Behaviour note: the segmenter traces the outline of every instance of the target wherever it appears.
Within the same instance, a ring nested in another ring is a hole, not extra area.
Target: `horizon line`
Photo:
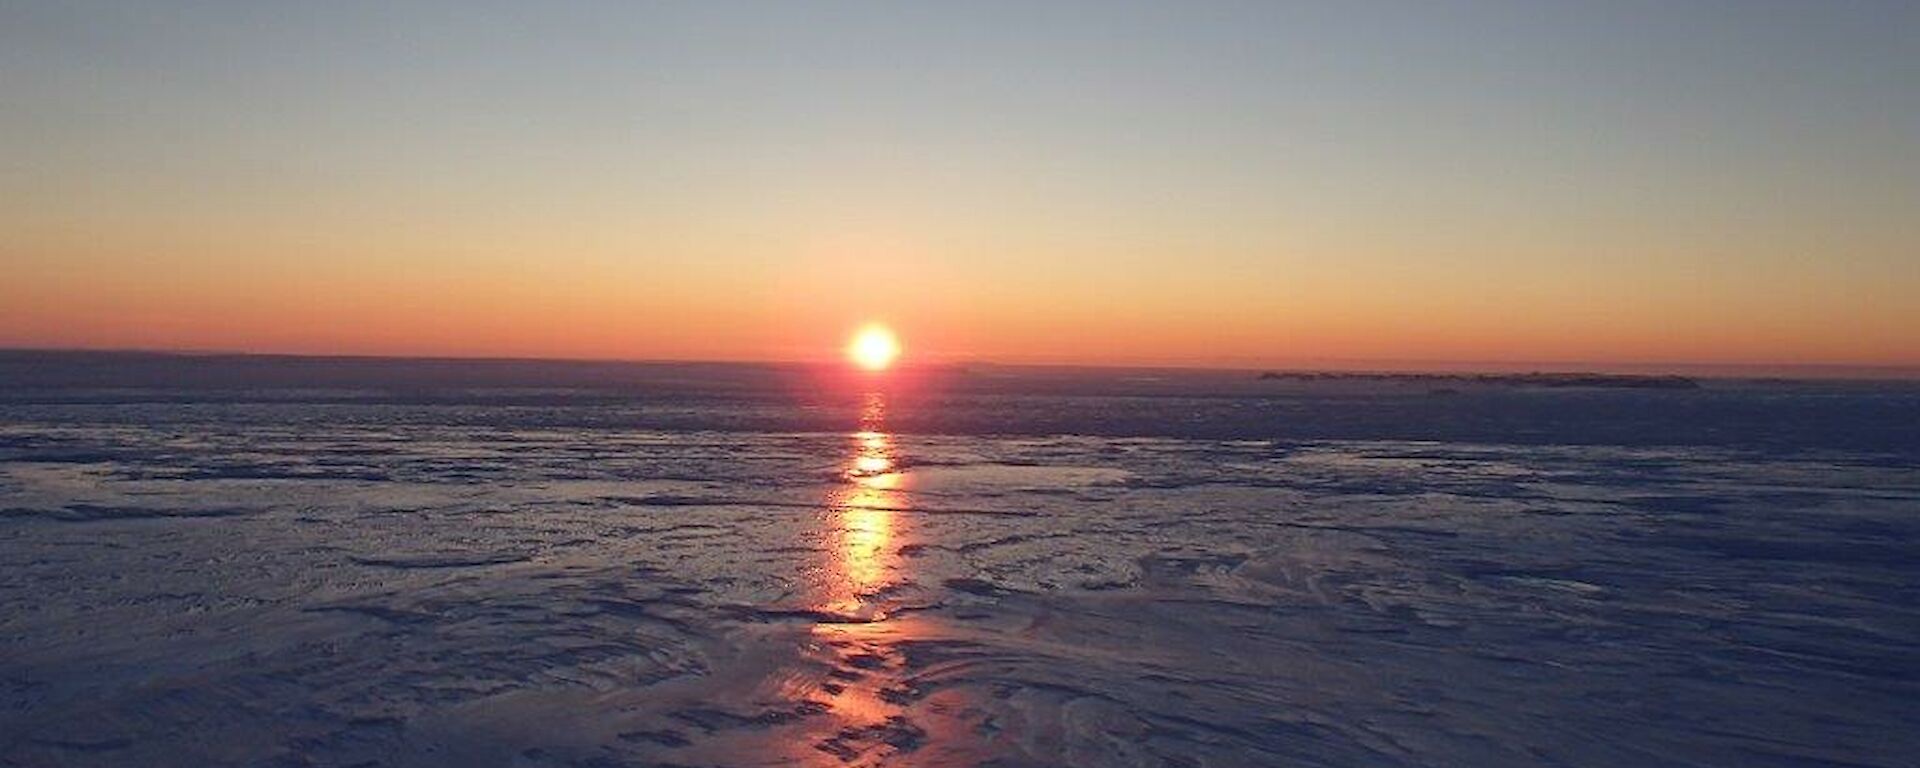
[[[1527,370],[1536,373],[1641,373],[1693,371],[1693,375],[1709,378],[1779,378],[1846,379],[1848,374],[1876,374],[1865,378],[1920,380],[1920,364],[1855,363],[1717,362],[1615,362],[1568,360],[1477,360],[1382,358],[1320,358],[1264,364],[1146,363],[1107,363],[953,358],[901,362],[904,369],[927,369],[971,366],[1103,370],[1151,370],[1213,372],[1468,373],[1512,373]],[[109,347],[0,346],[0,354],[38,353],[220,358],[274,358],[336,360],[559,363],[568,364],[830,366],[838,362],[835,358],[797,359],[590,357],[467,354],[329,353],[240,350]],[[1829,374],[1798,377],[1763,374],[1767,370]]]

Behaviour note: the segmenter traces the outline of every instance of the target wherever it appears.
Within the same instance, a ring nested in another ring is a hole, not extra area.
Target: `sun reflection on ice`
[[[853,449],[842,473],[847,485],[834,491],[830,501],[838,542],[834,552],[835,585],[824,609],[832,612],[878,619],[884,615],[872,602],[870,597],[894,583],[898,565],[895,544],[897,517],[907,506],[894,440],[884,431],[885,399],[881,393],[869,393],[862,408],[860,429],[852,435]]]
[[[947,631],[922,613],[894,610],[913,586],[901,547],[914,536],[909,489],[913,482],[895,438],[885,430],[886,402],[882,393],[869,393],[865,399],[857,431],[849,435],[850,446],[839,462],[839,483],[828,493],[822,529],[821,581],[813,605],[818,614],[810,624],[793,673],[781,676],[772,687],[782,699],[817,710],[817,715],[799,719],[776,749],[784,762],[809,766],[887,766],[911,752],[917,764],[976,765],[988,754],[975,748],[979,711],[962,690],[923,691],[905,648]]]

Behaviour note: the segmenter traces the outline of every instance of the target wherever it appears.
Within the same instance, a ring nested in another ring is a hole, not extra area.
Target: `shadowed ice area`
[[[712,765],[1286,766],[1901,766],[1920,751],[1920,449],[1920,393],[1902,385],[1717,384],[1686,392],[1470,391],[1441,395],[1351,384],[1224,384],[1177,396],[1158,383],[1071,386],[1048,379],[803,396],[779,387],[665,386],[540,394],[382,388],[361,395],[269,389],[12,387],[0,408],[0,765],[527,766]]]

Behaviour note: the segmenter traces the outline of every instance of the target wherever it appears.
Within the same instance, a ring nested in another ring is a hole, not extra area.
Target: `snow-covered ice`
[[[1903,766],[1920,748],[1920,390],[1908,385],[1712,384],[1698,391],[1411,391],[1345,384],[1077,385],[1046,378],[901,393],[796,396],[791,386],[669,387],[542,393],[12,387],[0,406],[0,765],[539,766],[718,765]]]

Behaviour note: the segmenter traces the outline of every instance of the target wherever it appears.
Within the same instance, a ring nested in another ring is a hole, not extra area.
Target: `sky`
[[[0,346],[634,359],[807,360],[832,358],[856,326],[879,320],[898,330],[910,359],[1263,367],[1372,360],[1920,366],[1920,3],[1840,0],[1710,2],[944,3],[38,2],[0,1]]]

